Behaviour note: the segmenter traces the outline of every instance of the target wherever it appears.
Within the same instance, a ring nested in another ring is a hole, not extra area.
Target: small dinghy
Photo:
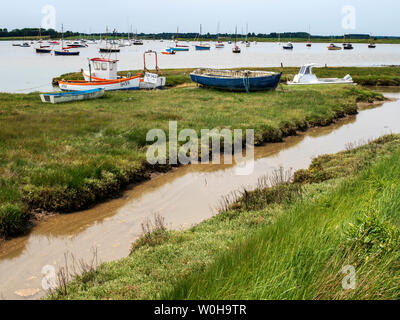
[[[331,44],[328,46],[328,50],[332,51],[336,51],[341,50],[341,47],[338,46],[332,43],[333,44]]]
[[[203,86],[213,88],[232,91],[246,91],[248,92],[266,90],[275,90],[280,81],[282,73],[259,71],[241,71],[231,70],[209,69],[198,69],[190,74],[192,81],[193,81]]]
[[[168,50],[162,52],[163,55],[175,55],[176,53],[176,52],[172,50],[166,51]]]
[[[343,44],[343,49],[346,50],[353,50],[354,48],[352,44],[350,43],[347,43]]]
[[[65,92],[42,94],[40,96],[43,103],[50,103],[54,104],[85,100],[101,98],[104,94],[104,89],[100,88],[97,89],[89,90],[85,91]]]
[[[286,50],[293,50],[294,47],[292,43],[290,42],[285,45],[283,45],[283,49]]]
[[[314,64],[305,64],[301,69],[299,73],[294,77],[293,81],[288,81],[287,84],[290,85],[306,85],[327,84],[354,84],[352,77],[349,75],[347,75],[343,78],[318,78],[312,71]]]

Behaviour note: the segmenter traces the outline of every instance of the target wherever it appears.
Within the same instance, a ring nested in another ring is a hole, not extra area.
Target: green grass
[[[229,209],[206,221],[186,231],[169,231],[168,235],[157,230],[153,237],[162,234],[162,241],[145,242],[147,235],[136,242],[129,257],[118,261],[102,264],[89,278],[85,275],[76,279],[67,286],[66,292],[58,291],[50,295],[50,299],[396,299],[400,298],[400,232],[400,191],[398,177],[400,173],[400,135],[389,135],[361,147],[336,154],[318,157],[307,171],[309,176],[315,175],[315,168],[330,173],[313,181],[298,181],[294,184],[283,183],[271,188],[265,188],[262,183],[257,190],[244,193]],[[357,273],[357,288],[353,291],[343,291],[341,284],[343,277],[340,270],[347,265],[355,266]]]
[[[325,78],[336,77],[343,78],[345,75],[350,74],[356,83],[366,86],[400,86],[400,67],[321,67],[319,68],[314,68],[314,73],[319,77]],[[194,69],[167,69],[163,71],[167,78],[167,87],[173,87],[186,84],[186,85],[193,84],[190,78],[190,74]],[[299,67],[286,67],[282,68],[275,67],[271,68],[242,68],[240,69],[259,70],[263,70],[279,72],[283,72],[281,82],[285,84],[288,80],[292,81],[293,77],[299,72]],[[69,73],[53,79],[53,84],[57,85],[59,80],[63,79],[68,80],[83,80],[81,73]],[[137,70],[119,72],[121,75],[126,76],[128,72],[135,74],[143,71]]]
[[[356,87],[337,86],[321,88],[287,88],[283,90],[250,94],[221,92],[193,87],[149,92],[121,92],[107,93],[103,99],[58,105],[41,104],[38,94],[0,94],[0,181],[2,185],[0,193],[0,215],[6,218],[7,212],[19,210],[12,223],[20,224],[19,228],[0,227],[2,236],[10,236],[19,232],[23,221],[30,217],[26,213],[39,209],[51,212],[71,212],[86,208],[98,202],[118,194],[127,184],[147,179],[152,171],[165,170],[169,167],[150,167],[144,157],[147,149],[146,134],[152,128],[160,128],[168,132],[169,120],[178,121],[179,129],[190,128],[199,132],[204,128],[228,128],[255,129],[256,144],[274,141],[281,141],[283,137],[295,133],[297,129],[303,130],[310,126],[327,125],[339,117],[357,112],[356,101],[367,98],[384,99],[381,95]],[[3,224],[7,224],[8,219],[2,219]]]
[[[290,206],[275,224],[261,228],[258,232],[235,241],[231,249],[220,255],[212,265],[202,274],[190,275],[160,297],[167,299],[400,299],[400,266],[399,261],[400,238],[399,225],[393,224],[399,217],[400,197],[398,177],[400,170],[398,165],[400,160],[400,153],[398,149],[392,156],[367,169],[354,179],[347,179],[331,192],[313,201],[299,201]],[[355,290],[343,290],[341,283],[344,276],[341,271],[345,265],[352,265],[356,268],[357,285]]]

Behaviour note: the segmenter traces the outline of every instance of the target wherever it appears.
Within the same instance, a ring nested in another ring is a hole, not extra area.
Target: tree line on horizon
[[[39,32],[43,37],[56,38],[60,37],[60,32],[53,29],[45,29],[39,30],[39,28],[32,28],[14,29],[10,31],[6,28],[0,28],[0,37],[30,37],[39,36]],[[271,39],[286,38],[307,39],[310,35],[306,32],[287,32],[281,33],[274,32],[270,33],[248,33],[247,37],[254,38],[267,38]],[[173,39],[177,37],[177,33],[166,32],[162,33],[140,33],[136,35],[141,38],[164,39]],[[70,31],[64,31],[64,37],[74,37],[81,36],[85,37],[96,36],[106,37],[107,33],[90,33],[92,34],[74,32]],[[192,39],[198,37],[198,33],[179,33],[178,37],[181,39]],[[354,39],[369,39],[370,35],[366,34],[346,34],[346,37]],[[328,39],[333,39],[342,38],[343,35],[328,36],[320,35],[311,35],[311,38]],[[108,34],[109,37],[128,37],[128,33],[113,32]],[[218,35],[208,33],[200,36],[205,39],[215,39]],[[399,39],[400,37],[392,36],[375,36],[376,39]],[[235,34],[225,33],[221,33],[219,37],[228,38],[233,38]],[[245,35],[239,33],[238,37],[244,37]]]

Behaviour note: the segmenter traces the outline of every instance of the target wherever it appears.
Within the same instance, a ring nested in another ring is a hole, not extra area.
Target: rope
[[[28,88],[16,90],[14,90],[12,91],[16,93],[21,92],[28,91],[28,90],[32,92],[37,91],[35,90],[33,89],[39,89],[44,87],[49,86],[49,83],[45,84],[39,86]],[[34,90],[35,91],[32,91],[30,90]]]
[[[250,83],[249,79],[248,74],[245,74],[243,77],[243,82],[247,93],[250,93]]]

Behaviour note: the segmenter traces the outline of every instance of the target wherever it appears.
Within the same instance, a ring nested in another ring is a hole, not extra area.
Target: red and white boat
[[[81,70],[85,80],[63,80],[59,81],[59,86],[61,90],[70,91],[84,91],[98,88],[102,88],[107,91],[124,90],[138,90],[140,85],[140,74],[136,76],[119,77],[117,73],[118,69],[117,66],[118,60],[99,58],[94,58],[89,60],[89,71]]]
[[[118,60],[107,59],[99,58],[95,58],[90,60],[90,65],[89,63],[90,71],[81,70],[85,80],[89,82],[98,81],[111,81],[125,79],[133,79],[130,77],[126,78],[122,78],[118,76],[118,65],[117,67]],[[153,51],[146,51],[144,54],[144,77],[140,78],[138,85],[139,89],[160,89],[164,88],[166,83],[166,79],[164,76],[160,76],[161,74],[160,70],[158,66],[158,62],[157,53]],[[146,66],[146,55],[155,55],[155,60],[156,70],[157,74],[150,73]],[[138,77],[141,77],[140,73]]]

